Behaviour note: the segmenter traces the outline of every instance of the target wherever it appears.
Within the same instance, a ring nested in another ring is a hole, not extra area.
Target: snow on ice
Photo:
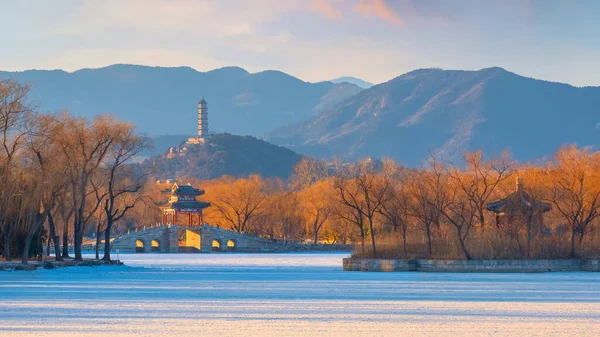
[[[341,259],[348,254],[120,254],[126,267],[84,267],[28,272],[0,272],[0,336],[286,336],[452,336],[560,336],[565,335],[600,336],[600,275],[593,273],[505,274],[369,273],[341,271]]]

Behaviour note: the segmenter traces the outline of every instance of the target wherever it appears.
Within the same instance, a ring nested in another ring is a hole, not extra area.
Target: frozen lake
[[[453,335],[470,336],[600,336],[600,274],[591,273],[513,274],[454,274],[341,272],[341,260],[346,254],[120,254],[127,267],[75,268],[29,272],[0,272],[0,336],[284,336],[449,336]]]

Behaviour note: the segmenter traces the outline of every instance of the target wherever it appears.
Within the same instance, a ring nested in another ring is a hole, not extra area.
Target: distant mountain
[[[288,178],[296,165],[302,157],[290,150],[250,136],[239,136],[228,134],[214,134],[204,144],[192,145],[182,144],[180,148],[185,147],[182,157],[175,149],[175,155],[171,158],[167,158],[165,153],[146,160],[141,165],[151,166],[159,179],[165,179],[183,177],[194,177],[200,179],[211,179],[227,175],[238,177],[244,177],[250,174],[259,174],[265,177],[271,177]]]
[[[305,120],[323,109],[332,107],[338,102],[360,92],[361,88],[351,84],[335,84],[330,82],[308,83],[278,71],[267,71],[251,74],[242,68],[228,67],[202,73],[188,67],[169,68],[128,65],[113,65],[104,68],[79,70],[71,73],[59,70],[48,71],[32,70],[21,72],[0,72],[0,78],[12,78],[32,85],[31,97],[46,112],[70,109],[73,114],[90,117],[102,113],[111,113],[120,119],[137,124],[142,131],[154,136],[166,134],[196,134],[197,103],[203,95],[208,102],[210,131],[259,136],[277,127]]]
[[[320,157],[343,156],[348,159],[390,156],[404,164],[414,166],[422,162],[430,152],[436,152],[452,160],[469,150],[481,149],[488,154],[497,154],[506,149],[510,150],[515,158],[524,161],[551,155],[564,143],[582,146],[600,146],[600,87],[577,88],[566,84],[548,82],[523,77],[499,68],[490,68],[477,71],[460,71],[432,69],[420,69],[367,89],[303,122],[279,129],[265,137],[270,141],[290,148],[298,152]]]
[[[352,77],[341,77],[331,80],[330,81],[330,82],[337,83],[348,83],[353,84],[361,88],[366,89],[371,87],[374,85],[371,83],[358,78]]]

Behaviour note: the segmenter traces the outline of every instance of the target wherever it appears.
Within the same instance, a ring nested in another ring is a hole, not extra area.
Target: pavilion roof
[[[532,209],[536,211],[548,212],[552,209],[551,204],[537,200],[523,190],[522,183],[518,177],[516,191],[512,193],[503,199],[495,202],[492,202],[486,205],[486,209],[495,213],[521,214],[528,209]]]
[[[189,195],[198,196],[204,194],[204,191],[200,189],[194,187],[190,185],[179,185],[175,184],[172,189],[174,194],[177,195]]]

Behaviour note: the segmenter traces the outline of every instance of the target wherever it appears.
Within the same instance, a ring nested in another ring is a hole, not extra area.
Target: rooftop
[[[538,211],[547,212],[551,210],[552,208],[550,204],[536,199],[524,191],[522,182],[520,178],[517,178],[517,186],[516,191],[512,193],[503,199],[486,205],[486,209],[495,213],[523,214],[527,209],[531,209],[535,212]]]

